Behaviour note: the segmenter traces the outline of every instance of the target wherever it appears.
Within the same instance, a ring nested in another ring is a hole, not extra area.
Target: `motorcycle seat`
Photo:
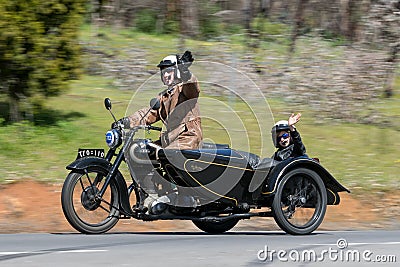
[[[201,142],[200,149],[230,149],[229,144],[217,144],[213,143],[203,142],[202,144]]]
[[[237,154],[241,155],[244,160],[247,161],[249,167],[254,170],[262,170],[270,168],[277,165],[279,163],[271,158],[261,158],[257,155],[249,152],[242,151],[231,149],[228,144],[224,144],[206,143],[206,142],[201,144],[199,151],[204,152],[209,152],[213,150],[216,155],[232,155]]]

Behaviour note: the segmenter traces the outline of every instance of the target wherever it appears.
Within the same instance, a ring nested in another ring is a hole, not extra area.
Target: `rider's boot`
[[[171,196],[170,196],[165,195],[158,198],[152,202],[150,203],[149,210],[150,214],[158,215],[166,211],[167,208],[170,203],[171,205]]]
[[[145,199],[144,198],[143,207],[146,208],[148,210],[150,210],[151,206],[152,203],[159,197],[157,193],[153,192],[146,191],[147,195]]]
[[[158,183],[155,180],[154,173],[151,173],[145,177],[142,182],[142,186],[146,192],[146,197],[143,202],[143,207],[147,210],[147,214],[158,215],[164,212],[167,208],[169,203],[171,202],[168,196],[164,195],[160,197],[158,191],[160,191],[158,187]]]

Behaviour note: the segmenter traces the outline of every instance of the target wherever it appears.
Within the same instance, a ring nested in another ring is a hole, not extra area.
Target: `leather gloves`
[[[130,127],[130,121],[128,117],[124,117],[120,119],[116,122],[114,122],[111,124],[111,128],[118,128],[119,124],[124,125],[122,126],[126,129],[129,129]]]
[[[189,51],[185,51],[185,52],[178,60],[178,66],[181,76],[182,81],[186,82],[190,79],[192,75],[188,68],[189,68],[194,60],[194,59],[191,52]]]

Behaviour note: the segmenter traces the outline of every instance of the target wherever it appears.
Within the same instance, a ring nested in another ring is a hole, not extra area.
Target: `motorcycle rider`
[[[274,154],[273,157],[274,160],[282,161],[287,159],[290,157],[297,157],[305,155],[306,149],[302,142],[300,134],[294,125],[299,121],[301,117],[301,112],[296,115],[292,114],[287,121],[285,120],[278,121],[273,127],[271,131],[273,143],[277,150]]]
[[[142,109],[127,117],[122,119],[125,126],[130,128],[140,124],[144,124],[149,125],[161,120],[166,127],[166,131],[161,134],[159,142],[163,148],[188,149],[197,149],[202,139],[202,132],[199,107],[197,100],[199,96],[200,90],[197,78],[188,70],[194,60],[190,51],[186,51],[180,58],[178,55],[170,55],[166,57],[156,66],[160,68],[162,81],[168,88],[158,95],[161,105],[158,110],[152,110],[143,118],[144,114],[148,111],[147,107]]]
[[[167,129],[160,134],[160,139],[155,143],[166,149],[198,149],[202,139],[202,132],[200,114],[198,100],[200,89],[197,77],[188,70],[194,60],[190,51],[186,51],[180,58],[179,55],[170,55],[162,59],[157,66],[160,70],[162,83],[167,86],[167,89],[160,93],[157,98],[160,100],[160,108],[156,110],[152,110],[148,113],[148,107],[138,110],[133,114],[120,120],[125,128],[131,128],[138,125],[143,124],[149,125],[161,120]],[[160,214],[166,207],[166,205],[158,205],[173,201],[164,195],[158,198],[157,189],[162,182],[162,178],[158,177],[158,179],[154,173],[147,176],[143,181],[144,187],[148,196],[144,201],[143,206],[149,209],[150,212]],[[171,197],[176,198],[176,193]]]

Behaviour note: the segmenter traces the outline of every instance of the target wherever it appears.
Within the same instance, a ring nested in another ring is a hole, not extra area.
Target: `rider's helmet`
[[[164,83],[163,78],[163,71],[168,70],[174,71],[174,78],[176,79],[180,79],[181,77],[178,67],[178,59],[176,55],[169,55],[161,60],[157,67],[160,68],[161,74],[161,79]]]
[[[287,120],[280,120],[273,126],[271,131],[272,137],[272,139],[274,146],[278,148],[279,147],[279,143],[277,139],[278,133],[281,131],[289,131],[290,129],[289,124]]]

